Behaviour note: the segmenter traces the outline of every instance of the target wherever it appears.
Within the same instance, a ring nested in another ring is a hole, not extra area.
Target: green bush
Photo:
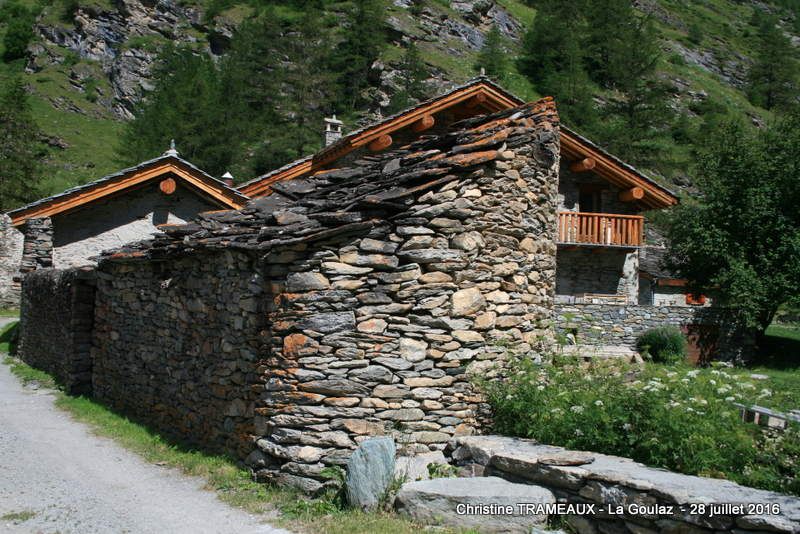
[[[485,393],[494,410],[495,431],[504,434],[536,439],[542,443],[627,457],[652,466],[662,467],[683,473],[726,478],[750,486],[800,495],[800,431],[794,427],[777,436],[764,433],[760,427],[741,421],[738,410],[731,402],[761,398],[772,393],[765,389],[760,390],[752,381],[722,369],[693,369],[687,366],[669,366],[654,364],[639,368],[613,362],[596,363],[591,366],[572,360],[562,360],[556,365],[536,365],[528,359],[513,363],[509,379],[485,383]]]
[[[642,355],[649,356],[654,362],[663,363],[676,363],[685,360],[688,354],[686,337],[683,334],[677,327],[669,326],[664,326],[651,329],[640,335],[637,341],[637,348]]]
[[[5,36],[3,40],[4,49],[3,59],[8,62],[23,58],[27,56],[27,47],[34,37],[34,33],[32,27],[32,22],[27,18],[22,18],[18,19],[12,19],[8,24]]]

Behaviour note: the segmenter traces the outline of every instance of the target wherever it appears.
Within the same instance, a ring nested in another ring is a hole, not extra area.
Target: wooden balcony
[[[559,219],[557,243],[564,244],[626,247],[640,247],[643,243],[644,218],[641,216],[600,213],[559,212]]]

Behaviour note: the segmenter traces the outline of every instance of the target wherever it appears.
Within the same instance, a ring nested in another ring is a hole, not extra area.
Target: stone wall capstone
[[[768,532],[790,534],[800,533],[800,501],[797,497],[745,487],[727,480],[685,475],[643,465],[630,459],[591,452],[575,451],[539,444],[534,441],[500,436],[456,437],[448,446],[447,452],[455,464],[464,467],[465,471],[543,487],[552,491],[561,504],[577,506],[571,514],[568,508],[562,516],[572,531],[584,534],[612,533],[631,534],[665,533],[710,534],[752,534]]]
[[[80,269],[59,270],[51,269],[38,269],[24,276],[22,286],[22,298],[20,314],[20,330],[19,355],[27,364],[50,373],[71,394],[91,394],[91,375],[92,371],[91,344],[94,310],[94,272]]]

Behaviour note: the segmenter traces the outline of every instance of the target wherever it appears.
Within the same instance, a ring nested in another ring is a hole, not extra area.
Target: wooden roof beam
[[[384,150],[388,148],[392,145],[393,141],[391,135],[385,134],[378,137],[369,143],[368,147],[370,151],[374,152],[378,152]]]
[[[570,171],[577,173],[586,172],[591,170],[595,168],[596,164],[596,160],[593,158],[587,157],[574,162],[569,166]]]
[[[411,127],[412,131],[416,133],[420,133],[429,129],[434,126],[435,122],[435,118],[431,115],[425,115],[417,121],[413,123]]]
[[[643,199],[645,194],[644,189],[638,186],[620,192],[618,196],[620,201],[627,202],[638,201]]]

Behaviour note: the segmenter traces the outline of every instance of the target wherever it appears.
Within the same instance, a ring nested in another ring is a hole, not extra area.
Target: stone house
[[[570,328],[557,305],[558,258],[562,245],[617,246],[629,254],[636,248],[636,228],[588,233],[600,242],[582,243],[582,225],[560,240],[563,198],[559,177],[569,142],[550,98],[529,104],[496,106],[480,94],[488,81],[465,86],[473,92],[442,112],[453,114],[436,134],[424,134],[441,117],[425,115],[429,102],[391,119],[403,121],[412,133],[395,131],[354,142],[355,131],[322,151],[338,151],[339,159],[314,169],[314,157],[304,161],[311,166],[288,179],[274,179],[242,209],[202,213],[189,223],[161,225],[156,236],[105,253],[95,270],[75,272],[41,269],[26,275],[23,288],[20,351],[24,359],[58,374],[77,391],[90,388],[97,399],[166,434],[201,448],[242,458],[261,480],[272,480],[316,493],[325,487],[324,467],[344,464],[357,444],[372,435],[391,435],[406,454],[442,449],[450,438],[480,431],[491,417],[474,381],[493,378],[514,354],[538,358],[561,329]],[[612,304],[574,303],[595,316],[624,324],[616,314],[632,308],[654,322],[673,308]],[[664,191],[643,180],[639,202],[655,202]],[[80,331],[66,348],[61,341],[65,330]]]
[[[709,298],[688,294],[685,281],[665,271],[661,263],[665,248],[645,243],[645,211],[666,208],[679,202],[673,193],[579,134],[561,124],[561,133],[556,244],[556,295],[553,307],[557,326],[562,333],[582,344],[634,348],[638,335],[648,328],[665,324],[673,324],[682,328],[689,337],[693,359],[707,359],[721,347],[717,340],[734,334],[723,322],[724,311],[706,309],[713,301]],[[300,159],[239,186],[240,191],[252,198],[266,198],[291,186],[291,181],[350,164],[361,157],[406,144],[422,135],[446,135],[451,124],[461,119],[523,105],[523,101],[484,77],[479,77],[446,93],[369,126],[341,136],[341,122],[333,120],[326,127],[326,147],[316,154]]]
[[[189,221],[202,211],[243,207],[249,198],[227,184],[210,176],[180,157],[174,146],[160,157],[8,212],[0,220],[0,307],[16,307],[19,302],[19,278],[21,274],[43,267],[65,268],[93,264],[92,258],[104,250],[149,237],[162,224]]]

